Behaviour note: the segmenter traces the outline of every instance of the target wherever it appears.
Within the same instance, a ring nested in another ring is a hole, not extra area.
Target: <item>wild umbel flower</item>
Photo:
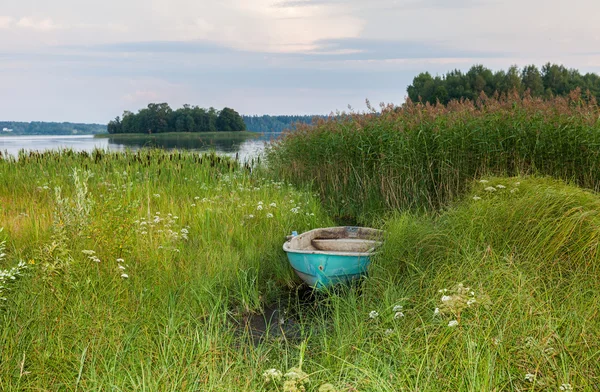
[[[456,320],[451,320],[450,322],[449,320],[448,327],[455,327],[459,325],[459,322]]]
[[[122,273],[121,276],[121,278],[126,279],[130,278],[129,277],[129,275],[125,273]]]
[[[376,319],[379,315],[380,314],[376,311],[374,310],[369,313],[369,318],[374,319]]]
[[[439,308],[435,308],[433,314],[434,316],[438,316],[440,314],[440,310]]]
[[[276,203],[272,202],[274,203],[270,203],[269,206],[273,208],[277,207],[276,206]]]
[[[504,189],[507,187],[501,184],[499,184],[495,186],[497,187],[495,188],[500,189]]]
[[[481,197],[480,197],[476,195],[471,198],[476,201],[481,200]]]
[[[260,211],[261,210],[263,209],[263,205],[261,204],[259,204],[256,209]]]
[[[117,258],[116,261],[118,263],[123,263],[124,261],[124,259],[122,258]]]
[[[489,186],[484,189],[484,190],[488,192],[495,192],[498,190],[494,187]]]
[[[571,385],[572,384],[564,383],[558,388],[562,391],[572,391],[573,389]]]
[[[482,179],[478,181],[483,184],[490,182],[488,180]]]
[[[394,332],[394,330],[392,329],[386,329],[384,332],[385,335],[388,336],[393,334]]]
[[[441,297],[441,301],[443,302],[447,302],[452,300],[452,297],[447,295],[445,295]]]
[[[299,207],[295,207],[290,210],[292,213],[297,214],[299,213]]]
[[[529,373],[525,374],[525,377],[524,377],[526,381],[530,382],[534,382],[535,380],[535,376],[536,378],[535,374]]]
[[[267,213],[266,216],[268,218],[273,218],[273,214],[271,213]]]
[[[396,312],[394,316],[394,319],[399,319],[405,317],[404,313],[402,312]]]
[[[121,270],[125,270],[127,268],[122,265],[120,265],[117,267]]]
[[[276,369],[272,368],[265,371],[262,375],[263,377],[265,382],[268,383],[279,381],[281,380],[283,375],[282,372]]]
[[[392,310],[394,312],[399,312],[403,310],[403,306],[401,305],[395,305]]]

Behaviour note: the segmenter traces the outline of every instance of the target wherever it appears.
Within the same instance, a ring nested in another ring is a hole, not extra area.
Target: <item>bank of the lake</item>
[[[134,133],[128,134],[124,133],[114,134],[100,134],[94,135],[94,138],[107,138],[117,140],[146,140],[149,138],[153,138],[157,140],[171,139],[175,138],[184,140],[213,139],[239,139],[243,140],[255,138],[259,138],[261,135],[260,133],[245,131],[241,131],[239,132],[177,132],[155,133],[150,134],[144,133]]]
[[[194,134],[183,133],[152,135],[137,134],[117,135],[102,134],[97,137],[90,135],[66,135],[4,136],[0,137],[0,150],[3,155],[18,156],[20,152],[37,151],[63,150],[84,151],[91,152],[96,149],[108,151],[123,151],[130,150],[135,151],[145,148],[156,148],[166,150],[192,151],[200,153],[213,151],[220,155],[236,157],[243,162],[260,156],[268,143],[278,137],[278,133],[271,133],[234,132],[228,133],[204,133],[199,137]]]

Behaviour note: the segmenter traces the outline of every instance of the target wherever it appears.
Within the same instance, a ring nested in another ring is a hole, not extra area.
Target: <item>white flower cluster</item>
[[[0,270],[0,301],[6,301],[7,299],[5,296],[6,291],[8,291],[8,286],[11,282],[16,281],[19,277],[23,275],[25,270],[27,269],[27,265],[24,261],[20,261],[17,266],[6,270]],[[0,262],[3,261],[6,256],[5,252],[6,242],[1,240],[0,245]],[[4,229],[0,228],[0,232]]]
[[[283,380],[283,385],[282,390],[285,392],[302,392],[306,391],[305,384],[310,382],[309,375],[303,371],[300,367],[292,367],[284,374],[277,369],[269,369],[262,374],[263,378],[266,383],[270,383],[277,384]]]
[[[94,250],[83,250],[82,253],[86,255],[87,255],[88,259],[94,262],[98,263],[101,261],[96,255]]]
[[[439,307],[436,307],[433,313],[434,317],[441,315],[451,315],[459,319],[453,319],[448,322],[448,327],[455,327],[459,325],[460,316],[463,311],[478,304],[483,297],[477,297],[475,292],[469,287],[465,287],[462,283],[460,283],[452,289],[442,289],[437,291],[442,295],[440,299],[440,303]]]
[[[175,242],[179,240],[187,240],[189,237],[189,226],[181,228],[178,227],[179,216],[168,213],[165,218],[160,212],[155,212],[154,216],[150,219],[148,219],[143,217],[133,222],[138,225],[136,232],[143,236],[153,235],[153,238],[159,237],[171,242]]]

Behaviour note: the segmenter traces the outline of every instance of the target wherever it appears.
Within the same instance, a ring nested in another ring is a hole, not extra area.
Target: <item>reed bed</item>
[[[389,105],[376,112],[335,115],[310,126],[299,124],[294,132],[288,133],[267,151],[268,165],[273,174],[297,185],[311,185],[320,195],[323,202],[338,220],[368,222],[385,211],[396,210],[435,210],[464,193],[472,180],[483,175],[503,175],[508,176],[533,174],[548,175],[574,182],[580,186],[596,190],[600,189],[600,111],[596,102],[583,100],[578,90],[568,96],[545,100],[515,95],[489,98],[483,94],[477,102],[466,101],[452,102],[446,106],[408,102],[400,107]]]

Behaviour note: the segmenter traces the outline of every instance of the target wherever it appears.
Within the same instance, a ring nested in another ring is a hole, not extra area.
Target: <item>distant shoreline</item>
[[[262,133],[246,131],[238,131],[234,132],[178,132],[156,133],[151,134],[143,133],[138,133],[98,134],[94,135],[94,138],[109,138],[125,140],[146,139],[151,137],[159,139],[164,138],[175,138],[173,137],[184,139],[201,139],[206,138],[217,139],[221,138],[226,139],[230,139],[237,138],[242,139],[255,138],[259,137]]]

